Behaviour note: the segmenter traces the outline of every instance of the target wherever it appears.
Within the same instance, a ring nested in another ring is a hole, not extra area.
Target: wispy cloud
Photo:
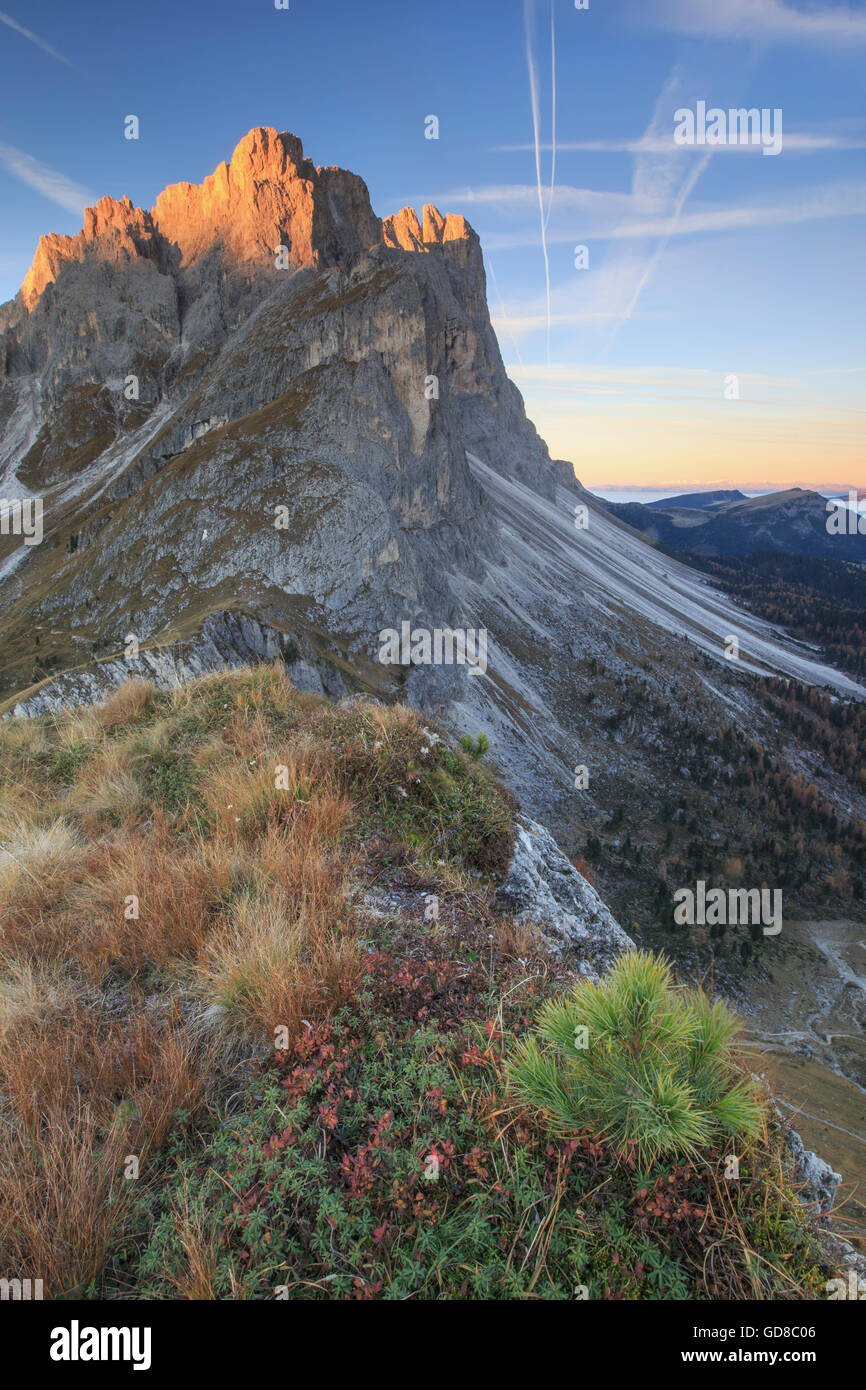
[[[632,187],[633,194],[638,198],[665,201],[668,206],[667,216],[658,220],[658,230],[650,234],[659,238],[638,270],[634,289],[623,314],[610,333],[605,350],[609,351],[623,322],[632,318],[642,294],[663,257],[671,239],[675,235],[687,201],[708,164],[710,156],[703,152],[691,161],[684,171],[680,163],[667,150],[664,154],[642,153],[636,155]],[[658,96],[650,123],[644,135],[654,142],[668,127],[671,106],[682,83],[682,72],[674,67]]]
[[[534,184],[497,184],[477,187],[453,188],[434,195],[438,203],[490,205],[518,212],[537,207],[537,190]],[[632,193],[600,191],[583,187],[560,185],[557,189],[557,205],[571,213],[600,216],[622,215],[635,210],[636,199]],[[645,215],[662,208],[661,203],[645,201],[640,204]]]
[[[681,153],[686,156],[694,152],[690,146],[675,144],[672,130],[667,134],[652,136],[645,135],[631,140],[557,141],[557,149],[561,152],[640,153]],[[866,136],[849,137],[804,133],[791,133],[786,130],[784,136],[784,151],[806,154],[833,151],[849,151],[866,149]],[[761,155],[763,151],[762,146],[735,142],[711,147],[713,154],[740,151]],[[490,147],[494,153],[525,152],[534,148],[529,143]],[[545,152],[553,146],[542,143],[540,149]]]
[[[798,190],[795,199],[774,204],[752,205],[695,211],[680,217],[675,227],[669,232],[669,224],[664,221],[635,221],[612,230],[609,235],[612,239],[651,236],[683,236],[745,230],[866,214],[866,183],[844,182]]]
[[[722,391],[728,376],[723,369],[653,366],[621,367],[604,364],[519,364],[506,364],[506,369],[532,404],[537,416],[539,401],[546,414],[561,417],[572,412],[576,401],[580,400],[578,411],[589,407],[626,409],[636,415],[658,420],[659,409],[674,401],[681,408],[680,423],[692,418],[724,420],[732,413]],[[806,382],[811,373],[783,376],[760,372],[739,372],[738,381],[742,394],[737,401],[737,412],[773,418],[806,417],[817,422],[828,416],[841,433],[861,431],[865,409],[841,405],[835,400],[817,398]]]
[[[552,142],[550,147],[552,155],[551,164],[551,177],[548,201],[545,217],[545,232],[548,225],[553,202],[556,184],[557,125],[556,110],[557,87],[556,76],[556,45],[555,22],[555,0],[551,0],[550,13],[551,93],[551,130]]]
[[[524,0],[523,8],[525,48],[530,90],[530,99],[533,129],[533,147],[535,156],[536,186],[540,225],[541,246],[544,264],[547,311],[547,351],[549,357],[551,304],[550,289],[550,266],[547,242],[547,227],[553,198],[555,170],[555,129],[553,133],[553,171],[547,211],[545,214],[540,159],[540,130],[539,85],[532,43],[532,23],[534,16],[534,0]],[[554,66],[554,114],[555,110],[555,42],[553,26],[553,0],[551,0],[551,17],[552,59]]]
[[[507,330],[513,342],[517,336],[522,336],[542,330],[548,323],[548,316],[544,308],[540,312],[532,313],[509,314],[507,318],[502,316],[492,315],[491,320],[495,331]],[[606,309],[557,313],[551,313],[549,320],[551,326],[557,328],[570,327],[616,320],[622,318],[622,309]]]
[[[0,162],[13,177],[33,188],[44,196],[67,210],[80,216],[84,208],[95,201],[92,194],[62,174],[41,163],[26,153],[12,146],[0,142]]]
[[[671,239],[706,234],[718,234],[866,214],[866,182],[840,180],[832,183],[807,185],[783,192],[772,202],[714,205],[700,204],[671,223],[671,206],[662,195],[654,196],[647,188],[627,193],[613,193],[561,184],[557,190],[557,205],[560,216],[547,231],[547,246],[575,242],[575,222],[578,218],[582,236],[598,241],[623,241],[667,237]],[[454,190],[436,196],[435,202],[494,208],[502,215],[497,221],[509,220],[514,228],[484,236],[485,250],[515,249],[538,244],[530,218],[537,201],[533,185],[493,185],[486,188]]]
[[[20,24],[13,18],[4,12],[0,11],[0,21],[19,34],[34,44],[47,54],[66,65],[72,66],[66,57],[40,37]]]
[[[866,13],[843,6],[812,5],[809,9],[797,9],[781,0],[702,0],[648,0],[644,5],[635,7],[632,16],[637,21],[688,35],[716,38],[801,43],[825,43],[842,46],[866,43]]]
[[[591,386],[601,385],[648,389],[661,388],[703,393],[718,386],[722,373],[705,368],[650,366],[629,367],[594,363],[560,364],[522,364],[508,367],[509,373],[529,384],[547,389],[570,389],[578,385]],[[741,373],[739,377],[741,384],[768,386],[778,388],[796,388],[803,385],[799,377],[781,377],[760,373]]]

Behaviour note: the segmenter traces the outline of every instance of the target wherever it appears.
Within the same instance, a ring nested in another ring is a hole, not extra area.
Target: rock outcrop
[[[371,208],[368,191],[361,177],[339,168],[317,168],[304,155],[301,141],[296,136],[266,128],[253,129],[237,146],[229,163],[223,163],[199,186],[184,182],[167,187],[158,197],[151,216],[164,239],[179,249],[181,266],[189,266],[218,245],[235,264],[271,262],[280,244],[286,247],[290,263],[296,267],[340,264],[377,243],[381,236],[381,224]]]
[[[49,234],[41,238],[31,267],[21,287],[21,297],[28,312],[33,309],[47,285],[55,281],[63,265],[75,261],[80,262],[90,253],[110,262],[128,262],[142,257],[159,263],[161,247],[161,239],[150,214],[134,206],[128,197],[118,200],[104,196],[96,205],[85,209],[83,230],[73,237]]]
[[[596,979],[608,969],[618,955],[636,948],[633,941],[621,927],[592,886],[569,861],[547,829],[533,820],[522,816],[518,824],[517,837],[507,876],[497,895],[498,904],[519,923],[537,929],[555,949],[577,952],[576,968],[583,975]]]
[[[32,312],[47,287],[56,281],[64,265],[91,259],[116,264],[145,258],[166,273],[188,269],[217,250],[227,266],[260,270],[274,265],[280,246],[292,268],[346,265],[354,256],[381,244],[418,253],[448,243],[465,243],[465,260],[478,240],[464,216],[440,213],[433,205],[424,205],[421,222],[412,207],[381,220],[374,214],[365,182],[354,173],[335,167],[317,167],[305,156],[300,138],[268,128],[256,128],[240,141],[229,162],[223,162],[199,186],[185,181],[165,188],[150,211],[135,207],[127,196],[118,200],[107,196],[85,210],[83,230],[74,236],[43,235],[19,295],[26,311]]]
[[[441,246],[448,242],[462,241],[471,242],[477,239],[470,225],[462,215],[447,214],[444,218],[433,205],[427,204],[423,206],[421,222],[414,208],[407,206],[398,213],[384,218],[382,225],[383,238],[386,244],[402,249],[417,252],[423,252],[434,246]]]
[[[28,698],[15,704],[9,713],[25,719],[101,702],[128,680],[148,680],[159,690],[175,690],[194,678],[211,673],[281,659],[293,684],[301,691],[323,694],[333,699],[345,697],[346,688],[333,664],[321,661],[311,644],[289,633],[272,629],[246,614],[227,612],[207,616],[200,633],[188,642],[179,642],[95,662],[71,670],[37,688]]]
[[[784,1121],[777,1107],[776,1112],[782,1122],[796,1180],[802,1185],[800,1200],[817,1215],[826,1214],[836,1206],[842,1181],[842,1175],[834,1170],[831,1165],[811,1150],[807,1150],[800,1134]]]

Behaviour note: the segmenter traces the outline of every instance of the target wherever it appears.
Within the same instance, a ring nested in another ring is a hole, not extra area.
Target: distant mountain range
[[[831,516],[825,496],[797,487],[749,498],[735,489],[685,494],[644,504],[605,502],[611,514],[644,534],[649,540],[666,548],[706,558],[747,555],[758,551],[805,555],[811,557],[866,562],[866,534],[836,534],[827,527]]]
[[[679,508],[700,509],[713,507],[719,504],[747,499],[747,494],[735,489],[723,490],[719,490],[682,494],[671,497],[657,499],[647,505],[663,509]]]

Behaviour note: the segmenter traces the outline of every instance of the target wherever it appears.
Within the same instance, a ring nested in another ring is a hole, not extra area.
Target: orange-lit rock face
[[[300,140],[269,129],[254,129],[239,143],[229,164],[223,163],[200,185],[181,183],[169,186],[158,196],[152,215],[162,235],[181,250],[181,263],[188,266],[219,241],[235,262],[266,261],[272,265],[278,246],[288,246],[293,264],[312,264],[316,257],[313,235],[316,170],[304,159]]]
[[[202,184],[178,183],[164,189],[150,213],[134,207],[128,197],[118,201],[107,197],[85,212],[83,230],[75,236],[44,235],[21,290],[29,311],[65,262],[92,254],[113,260],[143,257],[170,260],[187,268],[217,245],[230,264],[273,267],[278,247],[285,246],[291,266],[335,264],[380,242],[407,250],[424,251],[431,245],[472,238],[471,230],[463,217],[443,216],[429,204],[423,208],[423,225],[410,207],[381,223],[372,210],[366,185],[358,176],[339,168],[315,167],[305,156],[298,137],[269,128],[255,128],[238,145],[229,163],[222,163]]]
[[[119,201],[104,196],[94,207],[85,209],[83,230],[73,237],[51,234],[41,237],[31,268],[20,289],[28,310],[32,308],[47,284],[52,283],[64,261],[82,260],[90,248],[96,249],[103,258],[116,261],[133,259],[141,256],[155,257],[157,253],[156,231],[149,213],[134,207],[128,196]]]
[[[441,245],[446,242],[470,239],[473,233],[464,216],[449,214],[444,218],[433,205],[425,205],[423,209],[423,223],[419,221],[417,214],[412,207],[406,207],[396,214],[385,218],[383,222],[383,238],[386,244],[406,250],[424,251],[431,245]]]

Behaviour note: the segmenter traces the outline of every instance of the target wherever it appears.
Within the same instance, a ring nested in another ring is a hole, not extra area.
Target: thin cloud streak
[[[678,0],[649,0],[634,17],[637,24],[670,30],[684,35],[723,39],[770,41],[813,44],[817,42],[843,46],[866,43],[866,14],[843,7],[812,8],[808,10],[795,9],[779,0]]]
[[[526,388],[525,395],[533,400],[538,396],[565,396],[569,401],[580,395],[592,399],[618,398],[627,404],[628,409],[652,411],[658,402],[674,403],[684,406],[712,405],[722,413],[730,413],[726,404],[715,391],[681,393],[652,390],[645,400],[638,399],[633,388],[593,384],[565,386],[534,384]],[[800,402],[787,398],[741,397],[737,402],[738,409],[745,411],[764,409],[783,412],[784,418],[794,415],[802,415],[810,419],[819,419],[822,414],[831,416],[835,422],[842,416],[866,417],[866,410]],[[509,374],[519,378],[519,372],[509,370]],[[682,416],[680,423],[685,424],[690,417]]]
[[[723,379],[723,373],[705,368],[644,366],[636,367],[621,367],[604,364],[587,363],[578,365],[566,364],[531,364],[508,367],[509,373],[534,384],[563,388],[578,383],[598,383],[629,386],[678,388],[687,391],[702,391]],[[800,378],[778,377],[761,373],[740,372],[739,379],[741,384],[768,386],[780,389],[798,389],[803,386]]]
[[[684,181],[676,189],[677,175],[669,156],[662,158],[645,155],[636,156],[632,191],[656,198],[673,194],[674,202],[671,216],[665,221],[661,239],[646,261],[624,315],[611,331],[604,349],[605,354],[610,351],[623,322],[632,318],[642,293],[651,279],[677,228],[687,200],[709,163],[710,156],[704,153],[692,167]],[[651,138],[658,134],[659,122],[667,116],[667,100],[680,82],[680,72],[674,68],[658,96],[650,125],[645,134]]]
[[[92,194],[60,173],[41,163],[31,156],[13,146],[0,142],[0,163],[11,175],[68,211],[80,217],[85,207],[92,204],[95,200]]]
[[[792,191],[791,201],[733,206],[702,206],[694,212],[684,213],[670,233],[675,238],[751,230],[866,214],[866,181],[839,181],[828,184],[816,184]],[[596,241],[618,241],[666,236],[671,228],[663,199],[628,193],[609,193],[561,185],[556,193],[561,210],[579,213],[586,234]],[[536,206],[535,188],[528,186],[496,187],[442,195],[433,201],[495,206],[516,212]],[[514,231],[484,236],[484,243],[487,250],[517,249],[537,244],[531,234],[516,227]],[[548,228],[547,246],[573,242],[573,227]]]
[[[557,142],[556,148],[561,152],[638,153],[679,153],[686,155],[693,153],[693,147],[675,143],[672,132],[668,135],[650,137],[645,135],[632,140],[597,140]],[[866,149],[866,138],[853,138],[784,132],[784,151],[803,154],[824,153],[830,150],[849,151]],[[761,155],[764,149],[761,145],[730,143],[706,148],[712,153],[744,152]],[[526,152],[534,148],[530,143],[490,146],[490,152],[497,153]],[[542,151],[552,150],[553,146],[542,142],[540,147]]]
[[[490,272],[494,290],[499,302],[501,313],[499,321],[505,325],[520,364],[523,365],[523,359],[501,294],[498,285],[493,265],[488,254],[485,258],[486,265]]]
[[[20,24],[5,12],[0,11],[0,21],[30,41],[46,53],[67,66],[72,66],[70,62],[66,57],[37,35]]]
[[[552,153],[551,172],[551,181],[547,209],[544,226],[546,234],[553,202],[556,180],[557,134],[556,121],[556,55],[555,32],[555,0],[551,0],[551,133],[552,141],[550,147]]]
[[[528,335],[546,327],[547,323],[546,312],[534,315],[510,316],[507,321],[493,314],[491,318],[494,329],[498,334],[500,326],[508,331],[513,341],[516,335]],[[601,310],[583,312],[551,313],[550,323],[552,327],[571,327],[592,322],[596,323],[621,319],[622,310]]]
[[[547,351],[549,357],[550,343],[550,316],[551,310],[550,267],[546,236],[546,225],[542,185],[540,157],[540,120],[537,75],[532,47],[531,24],[534,0],[524,0],[524,27],[526,56],[529,81],[534,143],[537,197],[540,221],[541,245],[544,262],[548,326],[547,331]]]
[[[721,209],[692,213],[682,217],[670,235],[683,236],[741,230],[866,214],[866,184],[842,184],[825,188],[819,187],[805,191],[810,195],[806,201],[798,203]],[[663,235],[666,224],[657,222],[636,223],[609,233],[610,239]]]

